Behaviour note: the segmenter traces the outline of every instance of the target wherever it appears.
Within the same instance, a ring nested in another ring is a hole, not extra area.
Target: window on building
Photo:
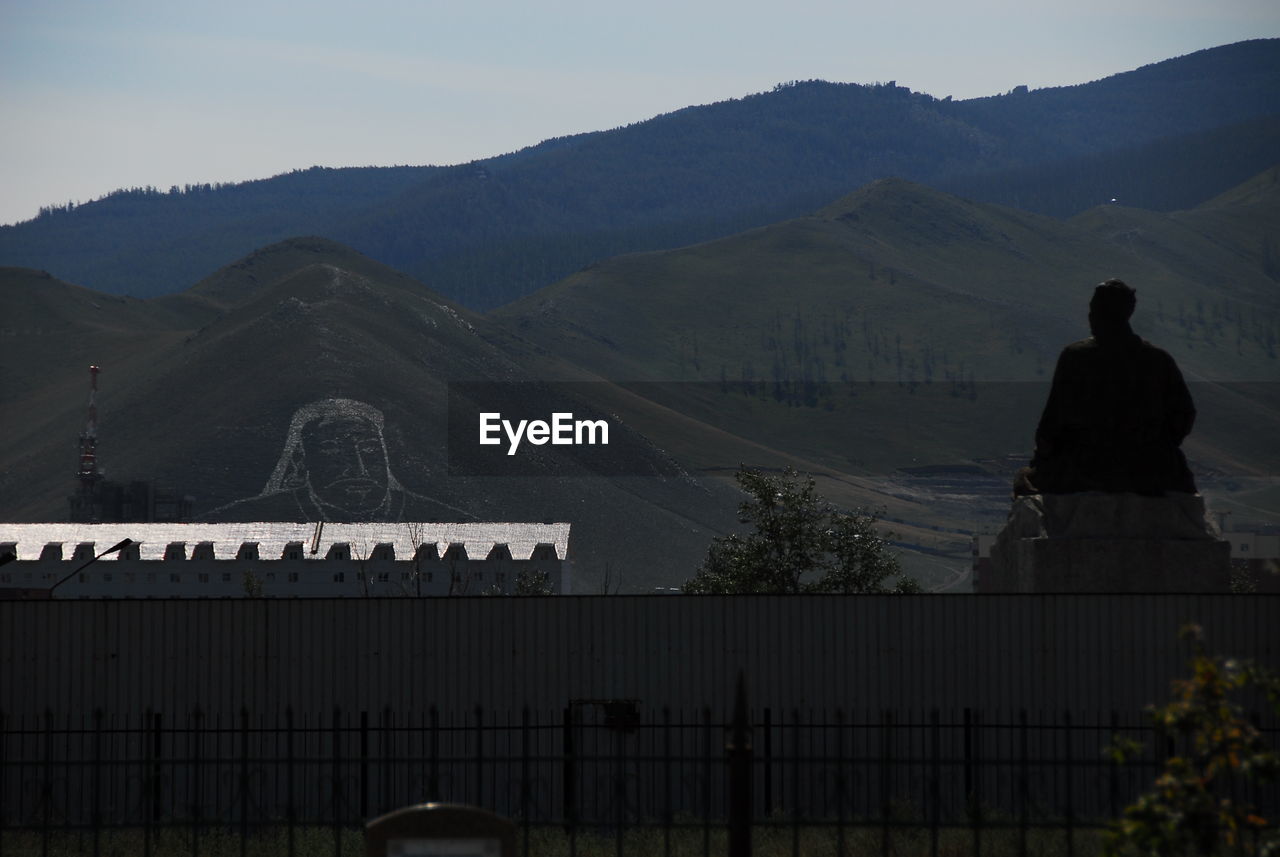
[[[299,580],[299,572],[288,572],[288,583],[297,583]]]
[[[11,575],[6,573],[0,575],[0,582],[7,583],[11,582]]]
[[[126,572],[124,578],[124,582],[131,584],[136,582],[136,573],[132,572]]]
[[[274,582],[276,576],[274,572],[268,572],[266,575],[266,580],[269,582]]]
[[[428,583],[432,582],[433,578],[433,573],[431,572],[427,572],[425,576],[426,580]]]
[[[227,583],[231,582],[232,577],[229,572],[223,572],[221,578],[223,583]]]
[[[401,581],[408,581],[410,578],[410,573],[407,571],[403,571],[401,574]]]
[[[103,578],[104,582],[110,583],[113,579],[113,574],[110,572],[103,572]]]
[[[389,572],[381,572],[378,576],[378,581],[384,583],[389,582]]]
[[[152,584],[156,583],[156,573],[148,573],[146,576],[146,581],[148,584]]]
[[[172,583],[180,583],[180,575],[177,573],[171,573],[169,576],[169,581]]]
[[[344,572],[335,572],[333,575],[333,581],[339,583],[344,582],[345,576]]]
[[[1249,545],[1243,542],[1240,546],[1240,552],[1249,552]]]
[[[198,582],[203,583],[209,583],[209,574],[203,572],[198,574]]]

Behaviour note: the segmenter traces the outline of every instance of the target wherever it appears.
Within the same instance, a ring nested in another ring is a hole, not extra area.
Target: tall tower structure
[[[76,476],[78,481],[77,492],[70,498],[71,508],[71,520],[78,522],[97,522],[101,516],[99,492],[103,475],[96,458],[97,424],[97,411],[96,402],[98,366],[89,366],[90,378],[90,388],[87,424],[79,439],[79,453]]]
[[[85,430],[79,437],[80,451],[77,475],[82,493],[91,494],[94,484],[102,477],[96,461],[97,420],[96,396],[97,390],[97,377],[100,371],[98,366],[92,364],[89,368],[91,382],[88,409],[88,418]]]

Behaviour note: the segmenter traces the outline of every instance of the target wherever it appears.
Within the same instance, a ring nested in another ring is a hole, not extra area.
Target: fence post
[[[144,844],[144,857],[151,857],[152,833],[154,823],[160,818],[163,809],[162,804],[162,715],[158,712],[153,713],[148,712],[148,719],[152,728],[150,761],[151,765],[149,787],[144,787],[144,801],[147,805],[148,810],[145,815]]]
[[[703,728],[704,767],[703,814],[703,851],[704,857],[710,854],[710,839],[713,793],[712,785],[714,757],[712,751],[712,713],[710,707],[704,707],[702,712]]]
[[[341,787],[341,732],[341,711],[336,705],[333,711],[332,730],[332,768],[333,788],[331,809],[332,815],[331,821],[335,856],[341,857],[342,844],[341,839],[341,820],[340,815]]]
[[[473,805],[477,807],[484,807],[483,796],[483,762],[484,758],[483,737],[483,708],[478,704],[475,709],[476,723],[476,749],[475,756],[476,778],[475,795]]]
[[[575,751],[572,707],[568,706],[564,709],[563,720],[563,794],[565,825],[566,832],[572,837],[576,828],[577,816],[577,788],[574,758]]]
[[[285,709],[286,727],[286,788],[287,806],[286,811],[287,833],[287,851],[288,857],[295,857],[295,830],[296,818],[295,785],[294,728],[294,715],[293,710],[290,706]]]
[[[49,848],[49,840],[53,794],[52,758],[53,752],[53,712],[46,708],[45,715],[45,755],[43,768],[44,772],[41,787],[41,803],[42,807],[41,822],[41,857],[47,857]]]
[[[520,791],[522,831],[523,846],[522,851],[523,857],[528,857],[530,841],[530,794],[531,790],[530,779],[530,710],[527,704],[522,708],[521,733],[521,784]]]
[[[1075,776],[1072,749],[1072,718],[1069,710],[1064,710],[1063,717],[1064,726],[1065,744],[1066,800],[1066,847],[1067,857],[1074,857],[1074,788]]]
[[[773,814],[773,784],[772,780],[773,770],[772,747],[772,717],[770,708],[765,708],[763,714],[764,745],[763,749],[764,761],[763,759],[764,818],[771,818]]]
[[[981,718],[980,714],[976,717],[971,717],[970,709],[966,709],[966,762],[969,816],[972,830],[973,854],[978,855],[982,854],[982,810],[976,781],[983,761],[973,748]]]
[[[791,712],[791,753],[792,757],[790,806],[791,814],[792,855],[800,855],[800,840],[802,813],[805,801],[801,793],[801,771],[807,759],[801,743],[801,717],[799,708],[793,708]]]
[[[931,857],[938,857],[940,813],[940,711],[935,707],[930,712],[931,753],[930,790],[930,851]]]
[[[360,817],[362,821],[369,818],[368,804],[369,780],[369,731],[368,712],[362,710],[360,715]]]
[[[890,820],[891,810],[890,801],[892,749],[891,732],[893,721],[892,711],[882,710],[881,717],[880,789],[882,830],[881,835],[881,853],[887,857],[891,852],[890,829]]]
[[[202,816],[203,779],[202,770],[202,750],[203,738],[202,734],[203,712],[197,707],[192,714],[193,727],[191,732],[192,760],[192,773],[193,785],[191,793],[192,809],[192,857],[199,857],[199,841]]]
[[[93,852],[94,857],[100,857],[100,837],[102,824],[101,805],[102,734],[102,730],[104,714],[101,708],[95,708],[93,713],[94,733],[94,747],[92,767],[93,771],[92,786],[93,791],[92,806]]]
[[[249,799],[248,793],[249,789],[249,715],[247,707],[242,707],[240,720],[241,744],[240,787],[240,857],[246,857],[247,851]]]
[[[673,822],[673,804],[671,792],[672,786],[672,755],[671,736],[672,728],[670,708],[664,706],[663,713],[664,737],[664,809],[663,818],[664,846],[663,857],[670,857],[671,851],[671,830]]]
[[[1029,755],[1028,718],[1026,708],[1019,710],[1020,753],[1019,768],[1020,773],[1019,778],[1020,803],[1019,812],[1019,857],[1026,857],[1029,822]]]
[[[428,802],[440,802],[439,776],[439,759],[440,753],[439,730],[439,711],[435,704],[432,704],[429,711],[430,735],[430,769],[428,785]]]
[[[748,721],[745,676],[740,672],[738,676],[731,729],[726,748],[729,782],[729,857],[751,857],[752,763],[753,752],[750,726]]]
[[[625,771],[626,767],[624,730],[620,727],[613,731],[615,757],[614,761],[615,773],[614,794],[615,804],[615,848],[617,857],[622,857],[624,850],[624,828],[626,817],[626,799],[627,791]]]
[[[837,856],[844,857],[846,848],[845,839],[846,811],[846,764],[845,741],[845,717],[843,708],[837,708],[835,713],[836,721],[836,769],[835,773],[836,783],[837,819]]]
[[[1118,819],[1120,814],[1119,802],[1119,785],[1118,781],[1119,769],[1118,763],[1113,762],[1108,765],[1109,781],[1109,816],[1113,819]],[[1110,713],[1110,740],[1113,745],[1117,740],[1119,732],[1119,716],[1117,711],[1113,709]]]
[[[395,741],[394,714],[391,707],[387,705],[383,709],[380,729],[378,766],[382,773],[379,796],[375,802],[377,814],[381,815],[403,801],[403,796],[397,799],[393,798],[395,775],[393,768],[395,756],[394,747]]]
[[[973,794],[972,749],[972,709],[965,707],[963,721],[963,753],[964,797],[967,811],[972,806]]]

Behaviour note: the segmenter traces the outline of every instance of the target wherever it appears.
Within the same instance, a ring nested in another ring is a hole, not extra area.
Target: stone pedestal
[[[1230,546],[1206,520],[1202,496],[1182,493],[1152,498],[1134,494],[1081,493],[1016,497],[1007,522],[991,550],[991,574],[981,582],[981,592],[1229,592],[1230,572]]]

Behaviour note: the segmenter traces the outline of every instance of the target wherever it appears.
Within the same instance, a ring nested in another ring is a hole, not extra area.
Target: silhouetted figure
[[[1093,336],[1065,347],[1058,361],[1049,396],[1036,432],[1036,451],[1030,467],[1021,469],[1014,485],[1014,494],[1101,492],[1130,492],[1156,497],[1170,491],[1195,493],[1196,487],[1180,447],[1193,425],[1196,413],[1189,391],[1172,356],[1135,335],[1128,324],[1136,303],[1134,290],[1121,281],[1112,279],[1097,286],[1090,304],[1089,321]]]

